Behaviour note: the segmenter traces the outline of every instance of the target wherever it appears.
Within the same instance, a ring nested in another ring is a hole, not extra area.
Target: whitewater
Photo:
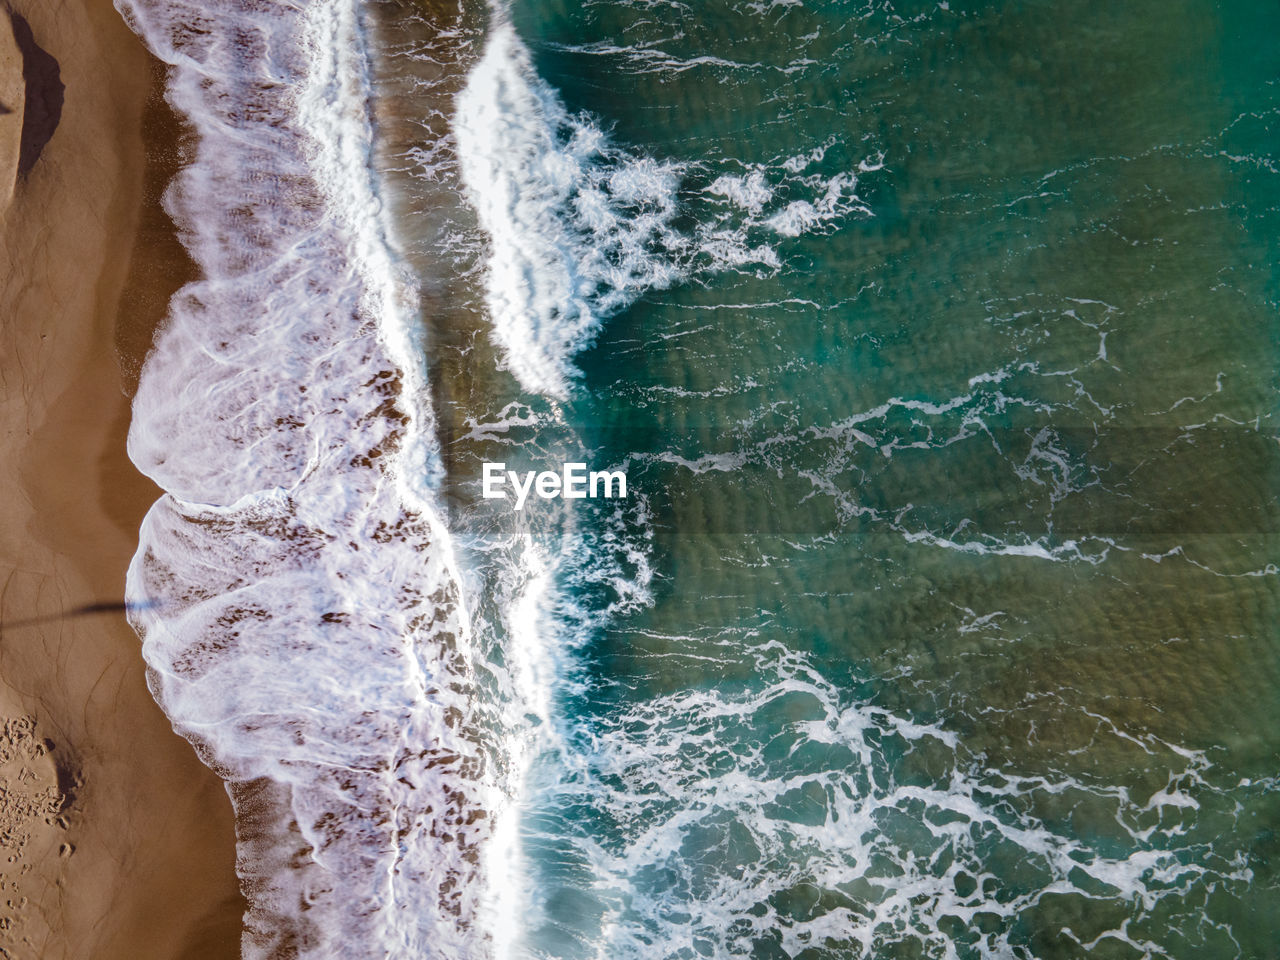
[[[1129,903],[1140,921],[1203,889],[1246,887],[1253,878],[1244,857],[1187,827],[1186,812],[1226,801],[1208,754],[1146,734],[1117,734],[1166,778],[1144,801],[1110,780],[993,762],[943,722],[924,722],[872,702],[861,665],[834,679],[811,654],[789,648],[772,610],[724,607],[723,621],[688,633],[641,632],[658,661],[692,662],[685,687],[627,687],[596,674],[599,637],[674,591],[657,553],[662,519],[644,469],[740,479],[743,467],[791,468],[817,449],[822,461],[802,478],[850,519],[881,522],[897,548],[1091,569],[1107,561],[1110,540],[1095,549],[1032,532],[978,537],[923,527],[892,505],[871,510],[838,485],[864,447],[881,460],[978,436],[1007,409],[1048,410],[1000,391],[1023,367],[972,373],[966,391],[931,401],[896,396],[730,453],[627,453],[624,462],[596,462],[597,442],[575,417],[590,351],[626,309],[680,288],[790,278],[801,247],[874,216],[860,185],[892,159],[837,133],[801,137],[766,158],[664,156],[632,146],[541,78],[505,7],[490,6],[483,29],[441,40],[478,46],[446,103],[426,79],[421,114],[449,122],[387,161],[377,75],[389,62],[415,81],[450,69],[427,45],[380,46],[371,5],[355,0],[270,4],[239,0],[116,0],[122,15],[169,69],[166,97],[190,126],[190,157],[164,202],[202,276],[175,295],[135,396],[129,455],[165,492],[145,519],[126,588],[156,701],[226,785],[236,811],[247,958],[753,956],[766,942],[786,955],[871,957],[898,944],[937,956],[1016,956],[1015,925],[1058,894]],[[433,256],[467,288],[493,354],[467,344],[466,363],[493,363],[490,405],[465,410],[465,432],[444,445],[430,312],[441,309],[412,259]],[[628,502],[477,513],[481,460],[488,456],[636,468]],[[442,186],[461,200],[437,247],[406,254],[416,224],[395,219],[406,192],[436,197]],[[728,546],[713,559],[742,570],[770,566],[769,550],[815,555],[835,538],[798,536],[778,546]],[[1044,812],[1076,806],[1114,830],[1089,838]],[[639,71],[694,69],[639,46],[629,52]],[[1048,438],[1035,448],[1048,476],[1067,470]],[[705,400],[758,386],[751,378],[687,396]],[[1147,946],[1125,921],[1108,936],[1136,950]],[[957,921],[991,928],[960,951]],[[929,434],[911,445],[897,440],[898,419]],[[1003,615],[969,611],[977,634]],[[813,300],[774,301],[803,312]]]
[[[416,286],[393,252],[371,163],[369,48],[361,7],[351,0],[326,0],[302,5],[122,1],[126,21],[169,68],[167,98],[191,126],[195,150],[164,201],[203,277],[178,292],[142,374],[128,443],[132,460],[166,491],[144,522],[126,586],[154,694],[177,728],[225,781],[236,811],[241,884],[249,903],[244,944],[246,957],[471,956],[484,954],[484,916],[492,899],[485,843],[501,801],[500,719],[484,715],[483,677],[454,548],[431,490],[440,473],[415,326]]]
[[[433,428],[414,277],[397,255],[374,162],[371,32],[359,2],[332,0],[294,7],[121,0],[120,13],[170,70],[166,97],[191,126],[193,154],[165,196],[165,207],[203,276],[175,295],[136,394],[128,450],[136,465],[166,491],[144,521],[127,589],[156,701],[226,784],[236,810],[242,887],[249,902],[244,948],[248,957],[475,956],[508,952],[511,935],[494,917],[528,897],[510,873],[521,846],[511,812],[536,756],[557,755],[550,693],[568,669],[555,644],[570,650],[604,619],[648,601],[645,551],[631,539],[555,526],[549,547],[526,532],[471,545],[498,573],[467,572],[435,493],[443,470]],[[494,335],[526,388],[563,398],[575,376],[572,361],[608,317],[645,290],[667,286],[697,267],[777,266],[772,251],[717,214],[692,237],[672,228],[679,165],[626,155],[586,118],[572,118],[535,74],[514,32],[499,18],[460,100],[457,134],[462,174],[493,244],[490,264],[508,264],[533,280],[528,288],[491,265],[487,280]],[[553,583],[611,582],[616,601],[595,612],[579,607]],[[748,196],[722,176],[707,194],[761,216],[757,172]],[[824,186],[826,220],[856,205],[851,179]],[[491,620],[470,608],[494,594],[501,598]],[[518,165],[538,150],[545,154],[531,180]],[[491,653],[504,634],[512,650],[498,665]],[[515,211],[510,230],[501,230],[504,203]]]

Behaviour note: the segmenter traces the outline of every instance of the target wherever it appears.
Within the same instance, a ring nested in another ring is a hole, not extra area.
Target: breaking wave
[[[441,469],[432,436],[413,280],[394,255],[372,167],[369,40],[356,0],[319,0],[308,5],[121,0],[120,12],[170,70],[166,95],[194,133],[194,153],[164,200],[203,276],[178,292],[142,374],[128,444],[134,463],[167,491],[146,516],[127,588],[155,696],[173,722],[226,783],[236,809],[240,881],[249,903],[243,946],[245,957],[479,956],[491,949],[493,819],[504,798],[503,686],[475,635],[455,548],[432,492]]]
[[[489,241],[485,287],[494,336],[512,373],[526,390],[563,399],[577,373],[572,357],[592,343],[604,321],[646,293],[694,277],[728,270],[777,271],[783,260],[773,242],[827,229],[845,216],[870,213],[856,195],[857,170],[827,176],[802,173],[822,151],[709,178],[705,165],[657,159],[618,145],[595,117],[569,112],[558,92],[535,73],[529,52],[500,10],[496,12],[483,56],[471,72],[454,120],[462,180]],[[678,223],[687,212],[696,219],[693,229]],[[862,164],[861,172],[876,168],[879,160]]]

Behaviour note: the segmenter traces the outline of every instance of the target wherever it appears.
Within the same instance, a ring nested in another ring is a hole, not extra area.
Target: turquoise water
[[[581,506],[578,536],[554,570],[563,643],[552,696],[558,739],[533,761],[518,825],[524,857],[511,865],[524,894],[515,954],[548,957],[1277,957],[1280,670],[1277,624],[1277,238],[1280,234],[1280,7],[1252,3],[1002,4],[516,2],[509,14],[540,78],[624,155],[678,163],[678,210],[667,234],[648,239],[643,254],[679,265],[671,282],[634,290],[574,361],[581,373],[564,399],[543,397],[504,374],[478,287],[483,245],[455,239],[477,227],[462,213],[455,231],[419,224],[423,275],[447,232],[460,274],[430,278],[427,315],[456,523],[465,527],[478,464],[502,449],[472,428],[518,403],[533,423],[505,454],[533,461],[558,454],[625,466],[638,502]],[[474,62],[486,31],[479,11],[467,12],[464,62]],[[717,230],[752,257],[717,254]]]

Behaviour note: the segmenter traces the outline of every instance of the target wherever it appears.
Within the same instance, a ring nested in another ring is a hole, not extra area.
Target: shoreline
[[[17,725],[13,739],[45,805],[3,810],[21,828],[0,858],[0,957],[209,959],[238,956],[243,903],[235,877],[235,838],[230,803],[222,783],[173,730],[147,689],[139,640],[118,607],[142,516],[161,492],[133,468],[124,451],[130,413],[118,349],[131,369],[142,358],[171,292],[187,278],[168,258],[159,272],[150,259],[176,237],[157,203],[177,151],[146,157],[141,133],[168,114],[157,86],[159,69],[107,0],[20,1],[10,6],[29,23],[36,43],[57,61],[66,95],[59,121],[0,217],[0,261],[7,274],[1,289],[0,415],[6,454],[1,465],[9,496],[0,526],[0,556],[4,565],[0,615],[6,625],[0,645],[0,719]]]

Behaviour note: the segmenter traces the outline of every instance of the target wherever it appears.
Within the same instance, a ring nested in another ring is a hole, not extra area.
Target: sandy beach
[[[139,522],[160,491],[133,469],[125,454],[130,383],[170,293],[190,274],[156,200],[175,162],[163,149],[144,157],[142,129],[174,137],[175,122],[160,98],[158,69],[107,0],[17,0],[0,11],[0,394],[4,507],[0,523],[0,958],[181,958],[237,957],[243,904],[236,885],[233,819],[225,788],[172,729],[147,690],[140,644],[119,607]]]

